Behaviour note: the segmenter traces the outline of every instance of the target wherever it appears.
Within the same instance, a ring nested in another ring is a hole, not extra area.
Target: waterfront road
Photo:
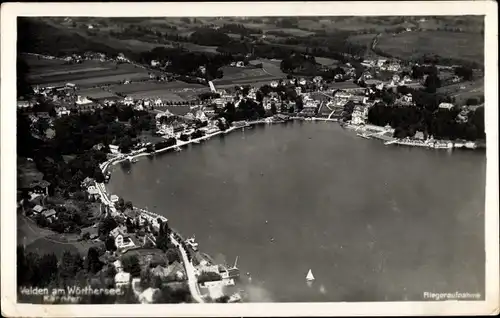
[[[186,271],[188,281],[188,285],[192,296],[196,302],[201,303],[205,303],[200,293],[198,285],[194,267],[188,258],[187,254],[185,250],[177,239],[172,234],[170,237],[171,241],[180,251]],[[96,183],[96,187],[102,199],[103,203],[113,206],[114,205],[109,199],[106,193],[104,184],[100,183]],[[103,164],[101,168],[105,171],[105,170],[109,163]]]
[[[172,233],[170,239],[174,245],[177,246],[180,251],[186,271],[188,281],[188,285],[191,293],[196,302],[201,303],[205,302],[201,295],[198,287],[197,278],[195,272],[194,266],[188,258],[185,250],[182,246],[176,239]]]

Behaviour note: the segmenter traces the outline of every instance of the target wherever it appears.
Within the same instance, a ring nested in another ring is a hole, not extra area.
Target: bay
[[[195,234],[201,250],[217,260],[232,264],[236,256],[251,301],[264,302],[423,300],[423,292],[480,292],[484,297],[484,207],[486,163],[485,153],[480,151],[447,151],[383,145],[380,141],[363,139],[333,123],[323,122],[296,122],[283,125],[267,125],[235,132],[184,148],[182,152],[157,155],[153,159],[143,158],[129,167],[115,166],[108,188],[110,192],[168,218],[171,225],[187,237]],[[304,279],[310,268],[316,280],[309,286]],[[253,280],[247,282],[247,271]]]

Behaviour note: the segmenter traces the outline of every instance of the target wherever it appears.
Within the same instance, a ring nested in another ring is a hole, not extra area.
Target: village
[[[236,302],[241,300],[244,292],[238,288],[239,272],[237,265],[217,264],[207,255],[200,252],[194,238],[183,239],[178,233],[169,230],[166,252],[156,244],[168,220],[164,217],[134,206],[113,194],[108,195],[105,186],[111,175],[107,168],[122,161],[136,162],[138,157],[171,150],[182,151],[181,147],[190,143],[198,143],[210,137],[254,124],[283,123],[292,120],[338,121],[345,127],[357,131],[359,137],[381,139],[387,144],[396,144],[434,148],[477,147],[475,142],[463,140],[449,141],[435,140],[433,136],[424,136],[424,132],[418,131],[411,137],[396,137],[394,128],[389,125],[379,126],[369,121],[370,109],[391,99],[392,106],[416,107],[413,89],[422,88],[428,74],[421,79],[411,78],[412,67],[428,67],[428,65],[403,65],[399,60],[364,60],[361,64],[365,70],[361,73],[349,63],[344,64],[332,82],[319,76],[310,77],[292,76],[274,80],[262,85],[240,84],[218,89],[212,81],[208,82],[209,88],[178,88],[177,90],[191,90],[195,97],[188,101],[179,102],[157,97],[134,98],[125,94],[115,95],[104,94],[100,98],[96,90],[106,92],[107,84],[93,89],[92,97],[85,94],[88,89],[81,89],[77,84],[69,82],[62,85],[34,85],[35,98],[31,100],[19,100],[17,105],[20,112],[28,115],[32,125],[43,119],[48,125],[40,138],[51,138],[54,134],[53,123],[55,118],[94,112],[109,107],[127,108],[151,114],[154,119],[154,131],[137,139],[129,149],[110,143],[106,161],[99,166],[106,179],[102,183],[88,177],[80,184],[84,201],[93,206],[89,224],[80,230],[75,242],[87,242],[89,246],[102,246],[104,251],[99,258],[102,263],[115,269],[114,285],[118,287],[130,286],[140,303],[153,303],[162,283],[172,287],[188,286],[192,299],[198,302]],[[48,203],[50,183],[33,173],[18,188],[29,195],[18,202],[24,216],[41,227],[60,222],[66,216],[61,204]],[[442,101],[436,106],[442,110],[459,109],[456,122],[467,122],[469,113],[483,105],[479,102],[458,105]],[[80,64],[90,60],[109,61],[102,53],[90,53],[82,56],[75,55],[63,58],[66,63]],[[131,255],[136,255],[141,269],[131,274],[129,265],[125,270],[122,262]],[[235,116],[248,110],[249,104],[264,109],[260,116]],[[46,100],[54,105],[52,113],[35,111],[38,102]],[[151,74],[138,82],[169,82],[168,76]],[[450,75],[448,80],[455,84],[465,81],[458,76]],[[144,277],[157,277],[160,283],[144,283]],[[133,63],[120,54],[114,63]],[[126,86],[137,82],[125,80],[116,85]],[[157,70],[158,61],[151,61],[151,68]],[[243,62],[234,62],[233,67],[244,67]],[[34,166],[28,159],[23,165]],[[112,223],[113,228],[102,229]],[[55,59],[44,55],[43,59]],[[25,170],[37,170],[32,167]]]

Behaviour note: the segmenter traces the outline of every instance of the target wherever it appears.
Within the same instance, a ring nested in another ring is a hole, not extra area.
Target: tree
[[[129,272],[130,273],[132,277],[140,277],[141,273],[141,268],[138,257],[135,255],[131,255],[133,256],[126,257],[122,260],[123,264],[123,268],[125,272]]]
[[[117,201],[117,206],[119,210],[123,212],[125,209],[125,202],[123,198],[119,198],[118,203]]]
[[[124,205],[126,209],[130,209],[131,210],[133,209],[133,205],[131,201],[126,201]]]
[[[277,108],[274,102],[272,102],[271,105],[271,110],[270,108],[272,115],[273,113],[273,115],[277,113]]]
[[[49,253],[51,254],[46,254],[41,257],[39,261],[39,282],[41,286],[48,286],[52,281],[56,279],[58,270],[58,262],[57,258],[54,253]]]
[[[441,85],[440,80],[437,74],[431,74],[429,75],[428,75],[424,83],[425,88],[426,86],[426,91],[430,93],[435,93],[438,87],[439,88]]]
[[[110,216],[107,216],[104,220],[99,223],[98,230],[99,235],[108,236],[110,232],[118,226],[118,225],[115,219]]]
[[[115,243],[115,239],[111,236],[107,236],[105,242],[105,247],[107,251],[109,251],[113,252],[117,250],[117,248]]]
[[[66,250],[63,254],[59,267],[59,281],[60,285],[66,285],[74,279],[79,271],[83,269],[83,260],[79,254],[77,253],[74,254]]]
[[[100,271],[103,265],[101,261],[99,259],[99,254],[96,248],[92,247],[90,247],[87,254],[87,258],[85,259],[86,267],[87,271],[93,274],[95,274],[99,271]]]
[[[143,289],[146,289],[151,286],[152,277],[151,272],[148,267],[147,269],[142,270],[140,274],[140,284]]]
[[[134,232],[134,225],[129,217],[128,219],[127,217],[126,222],[127,232],[131,233]]]
[[[166,251],[166,256],[169,263],[170,264],[174,263],[176,261],[180,262],[180,257],[178,251],[176,247],[173,246]]]

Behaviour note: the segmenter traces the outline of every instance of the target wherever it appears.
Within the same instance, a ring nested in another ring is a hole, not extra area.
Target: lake
[[[190,145],[181,152],[161,154],[151,159],[144,157],[130,167],[115,166],[108,188],[109,192],[131,200],[135,206],[147,208],[168,218],[170,225],[187,237],[195,234],[201,250],[217,260],[232,264],[236,258],[251,301],[263,302],[423,300],[423,292],[464,292],[484,294],[484,228],[486,153],[479,151],[454,151],[388,146],[379,141],[363,139],[331,122],[294,122],[283,125],[266,125],[215,137],[203,143]],[[305,278],[310,268],[316,280],[308,285]]]

